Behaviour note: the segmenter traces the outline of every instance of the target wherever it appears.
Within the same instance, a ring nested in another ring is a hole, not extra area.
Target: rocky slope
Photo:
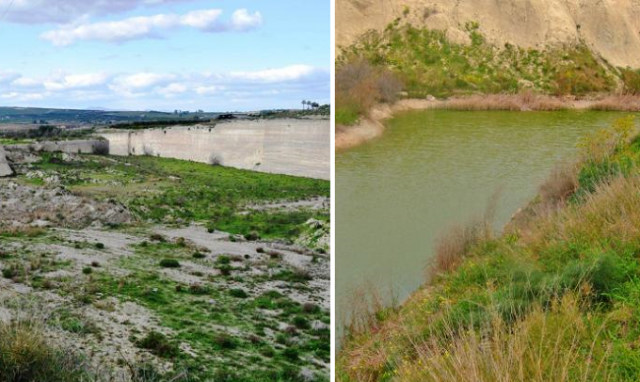
[[[455,42],[468,42],[470,36],[465,31],[465,23],[478,22],[480,32],[490,42],[500,46],[509,43],[525,48],[539,48],[551,45],[575,44],[581,41],[614,66],[640,68],[640,0],[456,0],[338,0],[336,6],[336,42],[339,47],[348,46],[369,29],[382,30],[397,18],[402,17],[415,26],[447,31],[448,38]]]

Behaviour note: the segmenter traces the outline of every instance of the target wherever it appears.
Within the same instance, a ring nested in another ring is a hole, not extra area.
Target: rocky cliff
[[[399,17],[416,26],[421,26],[431,29],[445,30],[453,42],[468,42],[469,36],[465,29],[467,22],[478,23],[480,32],[492,43],[501,46],[508,43],[527,48],[542,48],[555,45],[584,43],[594,52],[615,66],[622,67],[640,68],[640,0],[424,0],[336,0],[336,42],[339,48],[347,46],[368,30],[382,30]]]

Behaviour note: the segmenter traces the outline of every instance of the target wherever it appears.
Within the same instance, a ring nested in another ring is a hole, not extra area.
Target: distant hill
[[[63,109],[43,108],[0,107],[0,123],[32,123],[43,124],[43,122],[51,124],[67,123],[88,124],[104,124],[130,122],[171,120],[186,120],[209,119],[215,118],[222,113],[211,113],[207,112],[199,113],[174,113],[154,111],[120,111],[98,110]]]

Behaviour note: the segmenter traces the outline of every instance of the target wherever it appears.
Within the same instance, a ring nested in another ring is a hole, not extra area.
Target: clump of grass
[[[431,381],[435,382],[454,381],[514,381],[518,380],[567,382],[572,381],[603,381],[612,380],[611,367],[611,350],[603,344],[605,324],[587,321],[580,313],[579,304],[575,298],[567,296],[561,301],[555,303],[550,312],[538,306],[525,318],[512,327],[496,316],[484,331],[461,331],[449,327],[449,333],[461,332],[444,343],[445,351],[442,350],[443,343],[434,339],[416,344],[418,362],[399,368],[397,378],[404,381]],[[585,362],[575,362],[580,358]]]
[[[136,341],[136,345],[141,348],[148,350],[155,355],[165,358],[171,358],[177,356],[179,353],[179,348],[170,340],[163,334],[155,331],[151,331],[144,337]]]
[[[229,294],[233,297],[245,299],[246,298],[248,298],[248,294],[247,293],[244,289],[239,288],[229,289]]]
[[[161,267],[168,268],[180,268],[181,266],[178,260],[174,259],[162,259],[159,264]]]
[[[92,380],[92,376],[88,371],[88,366],[82,358],[68,349],[59,349],[52,346],[45,340],[41,326],[32,322],[16,322],[11,324],[0,324],[0,382],[19,382],[42,381],[76,382]]]

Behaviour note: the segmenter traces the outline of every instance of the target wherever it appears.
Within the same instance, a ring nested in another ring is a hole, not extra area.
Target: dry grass
[[[539,187],[538,193],[543,204],[552,206],[556,208],[564,206],[569,197],[575,192],[579,185],[578,178],[578,170],[575,164],[563,165],[556,166],[550,175]]]
[[[401,364],[398,370],[396,379],[405,382],[463,382],[493,382],[497,381],[512,382],[548,382],[609,381],[609,349],[602,345],[600,335],[605,325],[596,325],[583,318],[580,312],[577,297],[566,296],[549,311],[538,306],[524,319],[511,326],[496,316],[488,327],[480,331],[461,331],[449,327],[449,334],[455,337],[443,349],[440,337],[416,344],[417,359],[410,363]]]
[[[88,380],[87,366],[82,359],[71,352],[59,350],[50,346],[44,338],[42,325],[33,320],[5,324],[0,324],[0,382],[9,382],[51,381],[62,382],[71,382]]]
[[[431,280],[437,275],[441,273],[453,271],[463,261],[465,257],[475,245],[484,240],[490,240],[493,236],[493,231],[492,227],[498,202],[502,191],[498,188],[488,200],[484,215],[479,218],[473,219],[464,225],[454,224],[449,229],[436,239],[435,252],[427,268],[427,272],[426,276],[427,280]]]
[[[592,103],[589,108],[590,110],[603,111],[618,111],[635,112],[640,111],[640,95],[629,95],[610,95]]]
[[[436,240],[435,251],[432,263],[428,269],[428,278],[431,278],[440,273],[453,271],[462,261],[470,249],[479,242],[484,235],[484,225],[482,221],[475,220],[463,225],[453,225],[443,234]]]
[[[474,111],[489,111],[493,110],[516,111],[553,111],[571,109],[570,105],[556,97],[542,95],[529,91],[524,91],[516,95],[510,94],[500,94],[476,95],[460,98],[452,98],[437,107],[449,110]]]

